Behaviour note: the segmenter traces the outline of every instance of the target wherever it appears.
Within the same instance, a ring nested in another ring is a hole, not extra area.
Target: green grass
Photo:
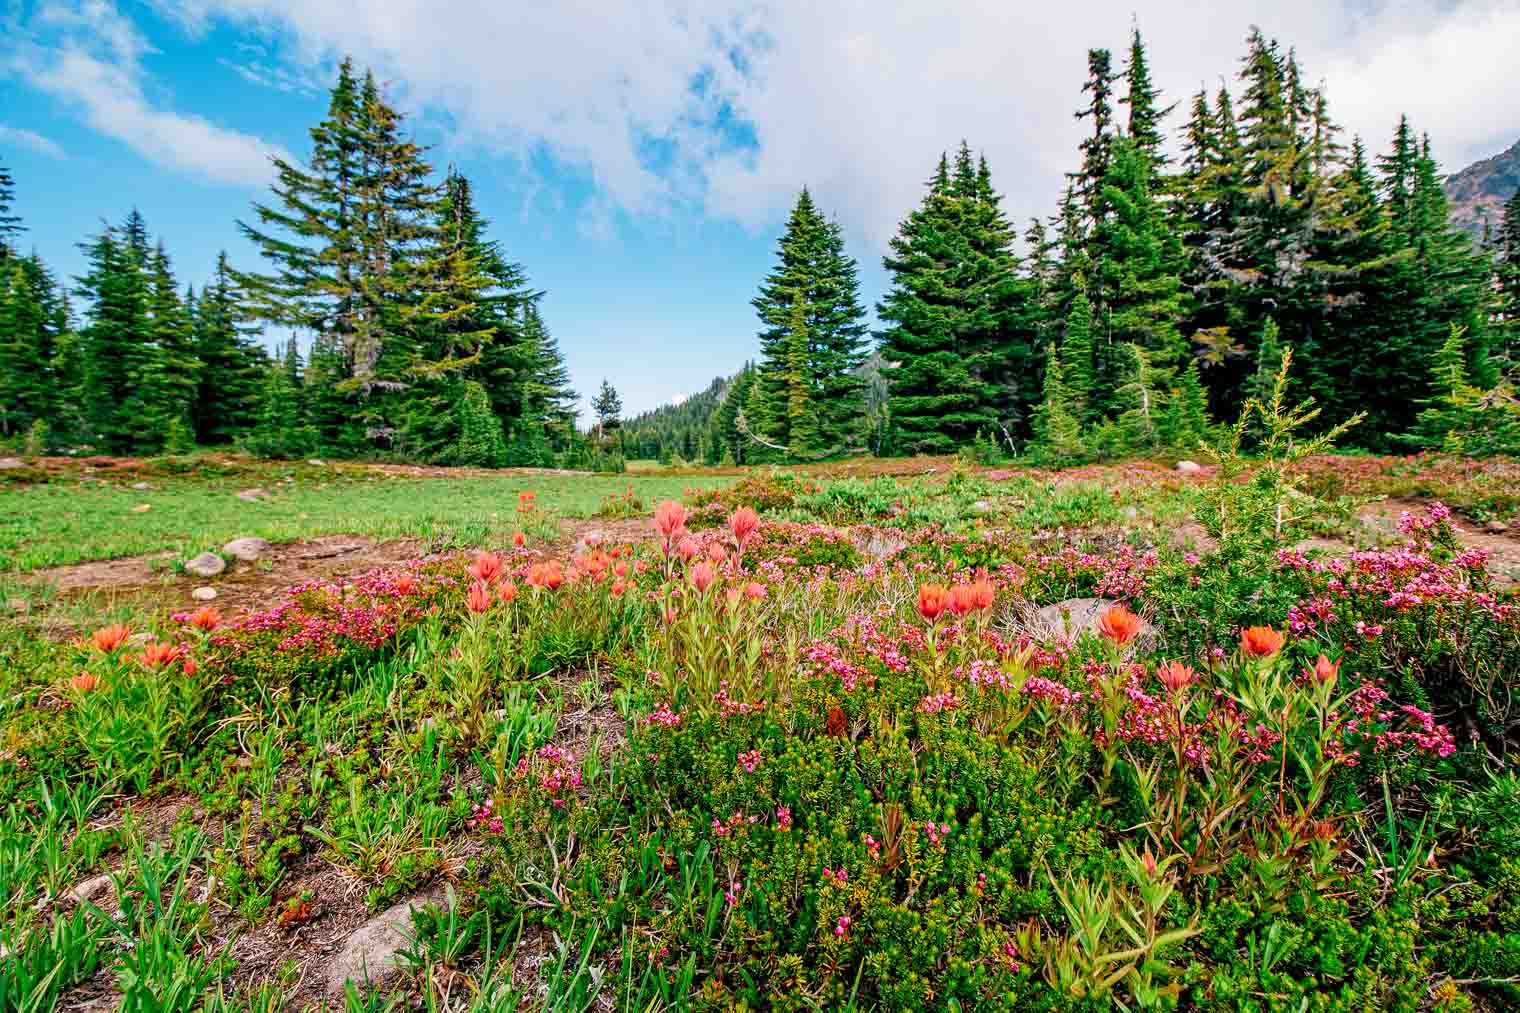
[[[153,477],[151,490],[132,489],[130,480],[85,482],[66,477],[47,484],[0,490],[0,571],[25,572],[43,567],[167,551],[186,557],[217,548],[232,538],[250,536],[277,542],[340,533],[384,539],[414,537],[467,545],[499,539],[524,526],[517,510],[519,492],[535,491],[539,514],[578,517],[593,516],[608,495],[622,496],[630,486],[648,509],[662,498],[679,497],[687,487],[727,485],[734,477],[503,474],[499,475],[412,478],[352,468],[316,470],[303,466],[272,466],[232,477]],[[235,493],[253,487],[264,488],[266,496],[258,502],[242,502]],[[141,503],[150,506],[146,512],[133,512]]]

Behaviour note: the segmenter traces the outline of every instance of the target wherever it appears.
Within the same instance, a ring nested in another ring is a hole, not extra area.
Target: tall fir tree
[[[19,236],[25,229],[20,216],[12,213],[15,192],[14,181],[5,165],[0,164],[0,262],[19,255],[16,243]]]
[[[200,365],[192,415],[197,442],[206,445],[228,444],[247,434],[257,420],[269,363],[254,330],[246,321],[242,295],[224,251],[218,257],[212,280],[202,291],[194,312],[194,354]],[[299,383],[298,363],[288,377],[292,385]],[[293,339],[286,355],[294,352]]]
[[[1146,50],[1138,25],[1131,29],[1131,42],[1124,73],[1126,84],[1126,95],[1121,101],[1128,106],[1127,135],[1137,151],[1149,162],[1153,175],[1158,175],[1168,162],[1164,148],[1166,140],[1161,123],[1173,110],[1173,106],[1161,106],[1161,93],[1152,80]]]

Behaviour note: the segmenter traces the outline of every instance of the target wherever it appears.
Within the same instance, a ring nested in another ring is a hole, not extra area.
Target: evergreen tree
[[[1113,116],[1113,84],[1117,77],[1112,68],[1112,56],[1108,49],[1090,49],[1087,54],[1088,76],[1081,90],[1087,97],[1086,105],[1075,114],[1077,118],[1091,120],[1091,133],[1081,142],[1082,168],[1075,177],[1076,187],[1084,202],[1089,223],[1096,223],[1104,217],[1103,182],[1108,173],[1114,139]]]
[[[29,431],[40,421],[56,434],[72,429],[60,416],[73,413],[75,396],[62,359],[70,339],[67,306],[52,276],[36,255],[27,258],[13,257],[0,260],[0,436],[13,437]]]
[[[169,443],[170,431],[176,434],[174,450],[190,449],[194,442],[192,416],[199,384],[200,361],[196,355],[192,321],[181,299],[165,247],[161,240],[150,254],[148,268],[151,362],[145,375],[145,397],[150,411],[143,417],[139,440],[145,445]]]
[[[194,311],[194,355],[200,364],[192,416],[197,442],[208,446],[233,442],[250,430],[257,419],[266,382],[267,359],[252,330],[245,321],[241,293],[224,251],[219,256],[211,283],[204,288]],[[298,359],[291,360],[295,350],[293,338],[286,350],[286,371],[293,386],[299,381]]]
[[[1145,47],[1138,26],[1132,28],[1130,50],[1124,73],[1128,91],[1123,101],[1128,107],[1128,120],[1127,135],[1138,152],[1148,161],[1153,174],[1158,173],[1167,161],[1164,151],[1165,137],[1160,124],[1172,112],[1173,106],[1160,107],[1160,91],[1152,83]]]
[[[153,384],[156,364],[152,342],[148,284],[146,276],[146,231],[135,211],[121,229],[107,226],[83,248],[89,266],[79,281],[78,293],[89,302],[81,337],[83,422],[89,437],[108,453],[124,453],[157,449],[156,441],[162,434],[144,430],[143,421],[153,416],[147,395]]]
[[[605,438],[609,431],[616,431],[621,425],[622,402],[620,397],[611,383],[604,378],[598,393],[592,400],[592,408],[597,418],[597,433],[599,438]]]
[[[21,217],[11,214],[14,197],[14,181],[6,167],[0,163],[0,263],[19,254],[15,245],[16,239],[24,229]]]
[[[1078,463],[1086,456],[1079,417],[1079,409],[1066,382],[1066,371],[1063,361],[1064,356],[1053,349],[1048,356],[1042,386],[1042,397],[1034,412],[1032,449],[1037,459],[1048,462]]]
[[[482,384],[474,380],[462,380],[459,385],[461,389],[457,404],[459,439],[454,461],[458,464],[479,467],[500,467],[506,462],[507,450],[500,418],[494,413],[490,400]]]
[[[812,336],[807,321],[807,307],[800,292],[794,295],[791,319],[786,339],[786,368],[784,378],[786,432],[789,443],[787,449],[793,456],[804,456],[812,453],[817,449],[820,435],[815,415],[816,409],[812,379],[808,369],[809,352]]]
[[[1499,338],[1495,343],[1495,359],[1505,369],[1513,369],[1520,364],[1520,188],[1505,203],[1496,246],[1498,304],[1495,311],[1500,331]]]
[[[778,244],[776,263],[752,302],[761,321],[759,379],[766,387],[765,398],[778,403],[789,398],[793,385],[792,372],[796,369],[790,345],[798,304],[810,339],[802,369],[814,396],[816,416],[808,421],[817,434],[807,442],[837,449],[856,442],[861,426],[864,386],[856,373],[865,357],[866,335],[856,262],[846,254],[841,227],[823,218],[805,187],[800,193]],[[767,413],[768,429],[754,431],[776,445],[790,445],[790,412]]]
[[[1092,310],[1085,293],[1079,288],[1066,317],[1065,334],[1059,350],[1059,357],[1061,361],[1060,380],[1066,404],[1079,423],[1096,415],[1093,397],[1095,376],[1094,365],[1094,347],[1092,335]],[[1050,375],[1047,367],[1047,388]]]

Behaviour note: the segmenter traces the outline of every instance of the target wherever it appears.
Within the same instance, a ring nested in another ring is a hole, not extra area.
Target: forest
[[[1326,428],[1360,416],[1348,444],[1380,452],[1429,448],[1481,455],[1520,450],[1515,370],[1520,357],[1520,195],[1478,243],[1451,224],[1429,137],[1402,118],[1379,153],[1337,128],[1325,89],[1313,85],[1295,53],[1253,28],[1231,85],[1180,99],[1157,90],[1138,28],[1123,59],[1092,49],[1076,112],[1085,130],[1059,207],[1019,229],[1003,209],[991,166],[965,141],[931,163],[922,201],[906,213],[883,259],[890,286],[869,317],[843,227],[803,188],[752,301],[760,328],[752,362],[683,403],[624,420],[613,376],[593,400],[595,423],[577,429],[576,394],[526,268],[512,260],[477,208],[469,177],[452,165],[440,176],[372,75],[344,61],[303,165],[275,159],[276,183],[235,225],[262,255],[259,264],[233,265],[224,256],[198,290],[176,276],[167,244],[135,210],[80,242],[89,270],[64,280],[25,247],[24,190],[0,167],[0,441],[18,451],[146,455],[222,446],[282,459],[314,455],[486,466],[559,465],[619,471],[626,457],[738,464],[940,452],[1069,464],[1197,446],[1269,389],[1286,353],[1293,359],[1291,395],[1316,399]]]

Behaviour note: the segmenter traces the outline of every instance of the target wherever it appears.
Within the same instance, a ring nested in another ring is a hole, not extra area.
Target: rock
[[[191,593],[192,600],[203,602],[207,602],[215,600],[219,593],[213,588],[208,586],[196,587]]]
[[[979,500],[974,502],[971,506],[972,511],[976,513],[983,514],[989,513],[993,510],[993,506],[991,502],[986,500]]]
[[[19,459],[12,457],[0,458],[0,470],[11,470],[23,468],[27,466]]]
[[[1118,603],[1111,600],[1099,598],[1074,598],[1040,608],[1027,618],[1023,624],[1027,632],[1036,639],[1057,639],[1070,642],[1087,632],[1097,633],[1097,622],[1105,611]],[[1154,631],[1150,624],[1142,619],[1141,627],[1135,645],[1141,650],[1147,650],[1154,641]]]
[[[1509,525],[1503,521],[1496,519],[1488,521],[1485,525],[1485,530],[1490,533],[1497,534],[1505,534],[1509,529]]]
[[[185,563],[186,572],[198,577],[205,578],[215,577],[226,570],[226,562],[220,555],[210,552],[204,552]]]
[[[151,505],[146,503],[138,504],[131,507],[131,512],[139,514],[149,512],[151,509]]]
[[[362,987],[368,979],[370,986],[383,986],[401,969],[396,955],[408,945],[412,930],[412,913],[436,898],[423,896],[401,901],[369,920],[351,933],[340,952],[329,962],[326,978],[330,993],[340,996],[349,980]]]
[[[108,874],[102,873],[80,882],[64,895],[65,899],[76,905],[87,902],[103,908],[114,899],[115,888],[113,878]]]
[[[223,556],[231,556],[240,561],[249,562],[257,561],[269,552],[271,546],[269,542],[261,538],[253,537],[244,537],[230,541],[223,546],[222,551]]]
[[[575,553],[583,553],[612,541],[612,536],[603,529],[592,529],[584,533],[575,545]]]
[[[152,489],[151,483],[144,481],[132,483],[131,487],[133,490],[144,491]]]
[[[237,498],[245,502],[259,502],[266,494],[264,489],[258,487],[254,488],[242,490],[236,493]]]
[[[306,463],[311,466],[320,467],[325,466],[325,460],[314,458],[312,459],[308,459]]]
[[[855,545],[864,556],[873,559],[880,559],[894,555],[906,548],[908,544],[904,539],[878,529],[869,528],[863,537],[857,534]]]
[[[1195,461],[1184,459],[1177,462],[1175,466],[1175,470],[1180,473],[1187,474],[1196,474],[1202,471],[1202,466]]]

